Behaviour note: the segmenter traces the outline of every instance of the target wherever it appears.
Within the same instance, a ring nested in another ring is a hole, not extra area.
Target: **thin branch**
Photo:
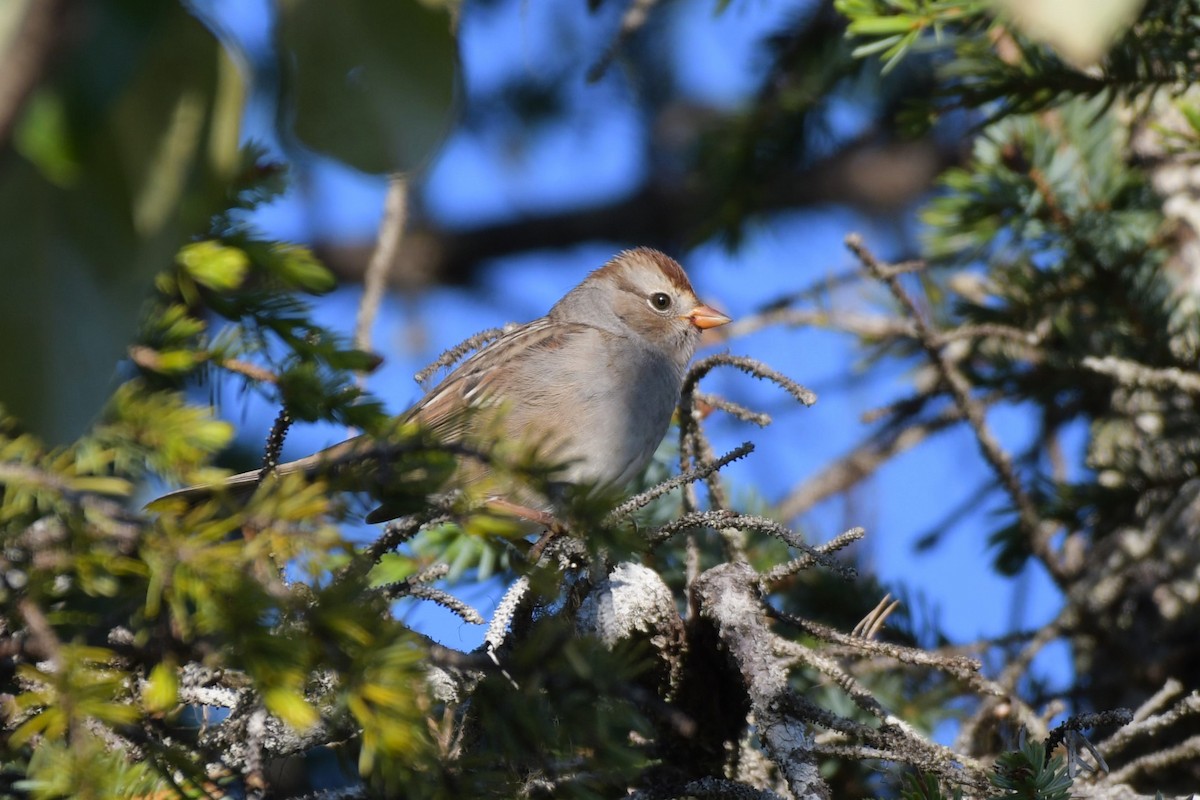
[[[1095,372],[1112,377],[1121,385],[1134,386],[1156,389],[1181,391],[1189,394],[1200,395],[1200,374],[1175,368],[1157,368],[1113,356],[1100,357],[1087,356],[1082,359],[1081,364],[1086,368]]]
[[[951,427],[963,419],[961,412],[955,407],[949,407],[930,420],[908,425],[883,438],[871,437],[794,489],[779,505],[777,512],[782,519],[793,520],[828,498],[846,491],[871,475],[894,457],[916,446],[932,435]]]
[[[644,26],[648,20],[651,11],[660,0],[632,0],[623,15],[619,30],[601,57],[588,71],[586,77],[587,82],[594,83],[600,80],[614,60],[620,49],[630,37]]]
[[[870,315],[840,310],[835,312],[822,309],[806,309],[786,307],[773,307],[755,314],[742,317],[714,331],[713,336],[720,343],[743,337],[756,331],[776,326],[799,327],[814,327],[847,333],[866,338],[879,339],[896,336],[912,338],[915,333],[912,324],[905,320],[879,315]]]
[[[32,647],[29,649],[46,661],[51,672],[58,672],[62,666],[62,645],[50,622],[40,607],[28,597],[22,597],[16,601],[16,609],[25,622]]]
[[[661,544],[677,534],[702,528],[716,528],[721,525],[727,524],[738,516],[735,512],[724,509],[719,509],[708,511],[694,511],[686,513],[667,523],[646,533],[647,541],[652,545]]]
[[[431,363],[414,375],[414,380],[423,387],[433,374],[443,368],[447,368],[454,365],[468,353],[500,337],[515,328],[515,324],[510,323],[502,327],[492,328],[478,333],[443,352]]]
[[[1027,536],[1031,550],[1042,562],[1059,586],[1065,586],[1067,579],[1060,558],[1052,549],[1050,531],[1043,523],[1032,500],[1021,485],[1009,456],[996,439],[987,424],[982,406],[972,397],[970,384],[938,345],[938,335],[927,322],[914,301],[900,284],[896,276],[888,271],[865,246],[860,236],[853,234],[846,238],[846,244],[872,276],[883,282],[912,319],[917,328],[918,340],[941,376],[960,411],[971,427],[984,457],[995,471],[1017,510],[1019,521]]]
[[[916,736],[915,732],[905,723],[893,717],[870,691],[832,659],[801,643],[779,638],[777,642],[780,653],[792,660],[797,661],[832,680],[857,707],[871,715],[883,723],[901,725],[906,736]]]
[[[916,648],[845,634],[830,627],[804,618],[770,610],[772,616],[801,629],[818,639],[866,654],[880,655],[907,664],[934,668],[962,680],[972,680],[980,671],[983,665],[978,660],[954,655],[943,655]]]
[[[1120,729],[1107,739],[1097,744],[1099,749],[1110,756],[1124,749],[1131,743],[1140,739],[1152,738],[1184,718],[1200,716],[1200,694],[1193,692],[1180,700],[1164,713],[1141,718],[1136,714],[1132,723]],[[1160,690],[1151,701],[1159,702],[1164,693]],[[1175,686],[1171,686],[1172,680],[1163,688],[1171,689],[1182,686],[1175,682]],[[1138,715],[1150,704],[1149,702],[1138,709]]]
[[[293,420],[286,407],[280,409],[266,440],[261,466],[257,480],[259,484],[278,467],[279,461],[286,436]]]
[[[648,505],[656,499],[683,485],[704,479],[727,465],[748,455],[754,451],[754,446],[750,441],[743,444],[716,460],[705,465],[668,479],[645,491],[631,497],[610,511],[605,521],[606,525],[612,524],[635,511]]]
[[[383,215],[378,232],[375,248],[367,265],[363,280],[363,293],[357,314],[354,338],[355,348],[368,352],[371,348],[371,330],[381,302],[390,271],[396,263],[407,217],[408,182],[406,178],[398,173],[389,177]]]
[[[801,571],[808,569],[818,563],[816,555],[805,552],[799,557],[775,566],[763,575],[760,582],[760,588],[765,593],[782,581]],[[867,532],[859,526],[848,530],[826,543],[812,548],[816,553],[827,556],[838,551],[863,538]]]
[[[850,632],[853,637],[866,641],[874,640],[886,623],[887,619],[901,606],[900,600],[892,598],[891,593],[886,593],[872,610],[861,619]]]
[[[495,611],[484,637],[484,645],[493,656],[503,643],[506,637],[511,622],[527,598],[531,589],[531,583],[529,577],[523,575],[516,580],[505,593]]]
[[[216,366],[258,382],[277,385],[279,377],[268,369],[240,359],[219,357],[211,352],[201,352],[196,355]],[[132,345],[126,350],[130,360],[143,369],[155,372],[162,372],[164,368],[162,352],[144,345]]]
[[[411,584],[404,587],[403,596],[429,600],[452,612],[465,622],[472,625],[483,625],[487,620],[474,608],[450,593],[431,586],[420,584]],[[386,593],[397,584],[392,584],[382,589]]]
[[[1012,705],[1018,722],[1025,725],[1036,738],[1043,739],[1048,735],[1045,722],[1033,712],[1017,695],[1016,686],[1034,658],[1044,647],[1061,636],[1063,631],[1071,626],[1075,618],[1069,603],[1056,619],[1036,632],[1019,653],[1009,661],[999,677],[993,681],[979,676],[975,681],[976,688],[991,695],[961,726],[955,740],[954,748],[965,752],[974,738],[976,732],[1001,701]]]
[[[1169,678],[1159,690],[1135,710],[1131,728],[1147,720],[1168,702],[1185,689],[1179,679]],[[1192,695],[1188,697],[1195,697],[1200,701],[1200,695]]]
[[[1156,772],[1160,772],[1165,768],[1181,762],[1196,762],[1200,757],[1200,735],[1193,735],[1178,744],[1135,759],[1109,775],[1109,782],[1116,784],[1128,783],[1136,776],[1140,774],[1152,775]]]
[[[363,552],[362,557],[344,568],[339,575],[339,580],[365,565],[367,570],[379,563],[385,554],[392,551],[419,533],[422,529],[451,522],[451,517],[445,513],[429,518],[417,515],[398,518],[387,523],[381,536],[377,539]]]
[[[754,411],[734,402],[718,396],[700,392],[696,392],[694,396],[697,404],[702,412],[710,410],[719,410],[741,421],[754,424],[761,428],[770,424],[772,420],[769,414]]]
[[[213,358],[212,363],[231,372],[238,374],[255,381],[270,384],[276,384],[279,380],[278,376],[267,369],[241,359],[227,358]]]
[[[682,393],[690,397],[699,381],[717,366],[731,366],[751,376],[770,381],[781,387],[804,405],[810,407],[816,403],[817,397],[813,392],[805,388],[795,381],[752,358],[724,353],[706,357],[693,364],[684,381]]]
[[[775,536],[790,546],[811,556],[816,562],[846,580],[855,580],[858,574],[856,569],[833,560],[826,550],[808,544],[795,532],[778,522],[761,516],[738,514],[729,524],[745,527]],[[840,542],[847,535],[854,537],[855,533],[851,531],[836,540]],[[851,539],[844,541],[847,545]]]
[[[1035,347],[1043,342],[1052,330],[1051,320],[1045,319],[1030,330],[992,323],[976,324],[964,324],[940,333],[935,341],[940,346],[955,341],[967,339],[998,339],[1010,341],[1026,346]]]

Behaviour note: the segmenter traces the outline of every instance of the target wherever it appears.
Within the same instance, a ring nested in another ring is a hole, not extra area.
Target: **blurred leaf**
[[[285,76],[284,100],[280,105],[278,123],[285,142],[292,133],[301,143],[366,172],[381,173],[411,170],[427,159],[449,127],[453,98],[455,55],[449,15],[412,0],[344,0],[335,4],[318,0],[288,0],[279,4],[279,50]]]
[[[263,693],[263,700],[267,709],[296,730],[305,730],[316,724],[320,720],[320,716],[314,707],[306,701],[301,693],[285,688],[266,688]]]
[[[7,223],[0,314],[0,401],[38,435],[60,442],[77,436],[103,403],[155,272],[170,264],[176,249],[191,236],[206,229],[211,215],[225,207],[230,149],[237,150],[237,130],[228,121],[241,115],[241,80],[218,41],[178,2],[115,1],[82,3],[78,34],[50,77],[27,103],[13,138],[15,152],[0,175],[0,212]]]
[[[21,125],[15,132],[15,148],[37,166],[46,179],[58,186],[67,188],[79,177],[80,165],[76,154],[72,152],[66,128],[67,122],[63,98],[54,93],[44,92],[31,98]]]
[[[304,246],[291,244],[258,242],[247,243],[247,250],[259,265],[291,287],[315,294],[323,294],[336,288],[336,281],[332,273],[316,259],[311,250]]]
[[[164,661],[155,666],[150,673],[144,695],[144,700],[147,707],[151,712],[160,713],[168,711],[177,703],[179,684],[176,666],[172,662]]]
[[[116,496],[128,496],[132,491],[132,486],[128,481],[115,477],[92,476],[77,478],[71,481],[71,488],[77,491]]]
[[[179,262],[196,281],[214,290],[226,291],[238,288],[244,280],[250,265],[248,257],[244,251],[211,240],[188,244],[181,249],[177,257]]]
[[[1069,62],[1081,67],[1093,64],[1102,58],[1112,43],[1136,18],[1146,0],[1056,0],[1050,3],[1039,0],[994,0],[995,6],[1010,17],[1019,29],[1031,37],[1054,48]]]

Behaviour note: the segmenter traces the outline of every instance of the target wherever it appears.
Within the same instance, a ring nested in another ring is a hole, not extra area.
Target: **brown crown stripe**
[[[682,292],[692,293],[693,289],[685,272],[679,263],[669,256],[662,252],[648,247],[638,247],[619,252],[608,262],[604,266],[597,270],[595,274],[623,272],[626,267],[636,261],[648,261],[658,267],[662,274],[667,277],[671,284]]]

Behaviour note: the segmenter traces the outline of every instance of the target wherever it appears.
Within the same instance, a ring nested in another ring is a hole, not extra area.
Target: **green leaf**
[[[229,291],[241,286],[249,269],[250,263],[245,252],[235,247],[228,246],[211,240],[186,244],[177,255],[177,262],[198,282],[216,291]]]
[[[228,118],[240,116],[240,78],[216,38],[179,3],[125,2],[88,4],[87,22],[73,35],[17,122],[16,150],[0,172],[0,213],[5,221],[5,256],[0,273],[0,401],[32,431],[54,442],[72,441],[92,421],[110,391],[114,372],[136,327],[154,273],[170,263],[179,246],[206,228],[212,215],[226,206],[227,157],[216,158],[237,145],[237,131]]]
[[[1184,116],[1189,126],[1194,133],[1200,133],[1200,108],[1188,102],[1179,101],[1176,105],[1178,109]]]
[[[147,681],[147,685],[143,695],[144,702],[148,710],[154,713],[165,713],[177,704],[179,684],[177,670],[174,664],[169,662],[161,662],[152,669]]]
[[[336,350],[328,356],[327,361],[330,367],[336,369],[367,373],[372,372],[380,366],[383,362],[382,358],[374,353],[356,349]]]
[[[277,716],[292,728],[301,731],[308,729],[317,723],[320,717],[315,708],[305,700],[301,693],[285,688],[274,687],[263,690],[263,701],[268,711]]]
[[[288,0],[279,4],[278,47],[285,83],[278,121],[285,142],[294,135],[305,145],[367,172],[386,173],[411,170],[428,158],[449,127],[453,98],[455,59],[449,14],[413,0]]]
[[[129,496],[132,492],[132,484],[122,478],[103,476],[88,476],[73,478],[70,482],[71,488],[78,491],[113,496]]]
[[[309,249],[299,245],[277,244],[271,246],[269,252],[263,260],[263,265],[274,274],[291,286],[315,294],[323,294],[336,288],[336,280],[333,274],[319,262]]]
[[[903,34],[920,27],[920,22],[910,17],[902,15],[895,16],[882,16],[862,18],[854,20],[848,27],[849,32],[856,35],[880,35]]]

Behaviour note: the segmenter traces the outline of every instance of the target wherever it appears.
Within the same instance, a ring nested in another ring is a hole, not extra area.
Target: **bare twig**
[[[1119,384],[1157,389],[1182,391],[1189,394],[1200,395],[1200,373],[1184,371],[1178,368],[1155,368],[1126,359],[1110,356],[1103,357],[1087,356],[1082,359],[1081,364],[1086,368],[1098,373],[1113,377]]]
[[[261,466],[257,480],[259,484],[269,475],[273,473],[278,466],[286,435],[293,421],[286,407],[280,410],[266,439]]]
[[[599,60],[589,69],[586,77],[588,82],[595,82],[602,78],[623,44],[647,22],[650,12],[660,0],[632,0],[622,17],[620,28],[609,46]]]
[[[261,383],[274,384],[278,383],[278,376],[268,369],[240,359],[219,357],[210,352],[199,352],[197,356],[208,360],[212,364]],[[165,369],[161,352],[144,345],[131,345],[127,351],[130,360],[144,369],[160,372]]]
[[[741,421],[749,422],[763,428],[771,423],[771,418],[769,414],[753,411],[726,399],[718,396],[700,392],[696,392],[694,396],[697,403],[703,411],[705,407],[722,411]]]
[[[693,511],[683,514],[675,519],[657,528],[647,532],[646,537],[647,541],[653,545],[661,544],[677,534],[706,527],[713,528],[728,524],[738,516],[735,512],[724,509],[717,509],[708,511]]]
[[[1192,692],[1162,714],[1153,714],[1147,717],[1138,717],[1152,703],[1148,702],[1138,709],[1132,723],[1118,730],[1112,736],[1096,745],[1100,750],[1110,756],[1124,749],[1134,741],[1154,737],[1183,718],[1200,716],[1200,694]],[[1181,690],[1182,686],[1173,680],[1164,688]],[[1152,701],[1161,703],[1160,691]]]
[[[240,359],[228,358],[213,359],[213,363],[229,371],[262,383],[277,384],[279,379],[277,375],[265,368]]]
[[[939,346],[954,341],[966,339],[998,339],[1011,341],[1026,346],[1038,346],[1052,330],[1049,320],[1044,320],[1031,330],[1027,330],[999,324],[964,324],[939,334],[936,341]]]
[[[978,660],[955,655],[944,655],[917,648],[869,639],[840,632],[830,627],[804,618],[770,610],[772,615],[789,624],[800,628],[816,638],[865,654],[884,656],[906,664],[931,667],[965,681],[973,680],[983,666]]]
[[[450,593],[434,587],[418,583],[409,583],[401,589],[397,588],[400,584],[391,584],[380,589],[392,598],[391,592],[395,587],[397,595],[428,600],[433,602],[452,612],[465,622],[472,625],[483,625],[486,621],[483,616],[471,606]]]
[[[1074,617],[1069,604],[1056,619],[1036,632],[1017,655],[1011,659],[997,679],[992,681],[979,676],[975,682],[976,688],[991,695],[961,726],[954,744],[955,749],[966,752],[978,729],[1001,702],[1011,703],[1016,712],[1017,721],[1029,728],[1031,734],[1038,738],[1044,738],[1048,733],[1045,723],[1017,696],[1016,687],[1035,656],[1046,646],[1061,636],[1063,631],[1072,625]]]
[[[713,336],[719,342],[730,341],[760,330],[776,326],[801,327],[812,327],[848,333],[867,338],[878,339],[891,336],[913,337],[913,325],[908,321],[887,316],[865,314],[841,310],[834,312],[821,309],[807,309],[787,307],[773,307],[758,313],[742,317],[714,331]]]
[[[1182,762],[1195,762],[1200,756],[1200,735],[1194,735],[1175,745],[1135,759],[1109,775],[1109,781],[1114,784],[1128,783],[1139,774],[1153,775],[1167,767]]]
[[[466,340],[443,352],[438,358],[414,375],[414,380],[420,385],[424,387],[429,378],[440,369],[454,365],[468,353],[500,337],[517,326],[511,323],[502,327],[488,329],[472,336]]]
[[[809,479],[792,490],[779,505],[778,514],[782,519],[793,520],[826,499],[846,491],[871,475],[895,456],[916,446],[932,435],[947,429],[963,419],[958,407],[949,407],[931,419],[910,424],[881,437],[871,437]]]
[[[716,472],[725,466],[750,454],[754,449],[754,444],[746,442],[717,460],[664,481],[651,488],[628,499],[610,511],[605,524],[611,524],[641,508],[682,485],[701,480]]]
[[[356,349],[367,351],[371,349],[371,330],[387,283],[388,275],[396,261],[406,222],[408,185],[405,177],[399,174],[393,174],[389,178],[383,216],[380,224],[375,248],[368,263],[363,279],[363,292],[356,320],[354,340]]]
[[[1183,683],[1174,678],[1169,678],[1159,690],[1135,710],[1131,727],[1135,727],[1140,723],[1147,720],[1168,702],[1184,690]],[[1193,695],[1199,702],[1200,695]]]
[[[511,622],[527,598],[531,589],[531,583],[528,576],[520,576],[505,593],[497,607],[484,638],[484,646],[493,654],[498,650],[505,640]]]
[[[1019,521],[1026,534],[1031,549],[1060,586],[1066,585],[1067,577],[1060,559],[1051,546],[1051,530],[1041,520],[1033,502],[1022,486],[1008,454],[999,444],[987,424],[982,406],[972,397],[970,384],[939,346],[937,333],[928,323],[912,298],[904,289],[895,275],[890,273],[865,246],[860,236],[852,234],[846,238],[846,243],[870,274],[885,284],[916,325],[918,339],[930,360],[937,369],[961,413],[973,430],[982,453],[997,475],[1016,507]]]
[[[752,358],[722,353],[701,359],[692,365],[684,381],[682,394],[691,398],[698,382],[717,366],[730,366],[754,377],[771,381],[785,390],[805,406],[812,406],[818,400],[816,395],[795,381]]]
[[[24,620],[32,645],[31,650],[45,660],[52,671],[58,672],[62,666],[62,645],[49,620],[39,606],[28,597],[21,597],[16,604],[16,609]]]
[[[810,568],[817,563],[817,557],[806,552],[799,557],[774,567],[763,575],[761,579],[761,589],[765,592],[787,578],[799,572]],[[821,555],[828,555],[839,551],[865,536],[865,530],[859,526],[846,531],[824,544],[816,546],[812,549]]]
[[[427,519],[420,516],[407,516],[390,521],[385,527],[382,535],[370,545],[359,560],[364,561],[368,568],[378,564],[384,555],[410,539],[425,528],[440,525],[451,521],[450,516],[444,514]],[[349,565],[343,572],[350,570]]]
[[[872,640],[876,637],[890,615],[900,607],[900,600],[892,598],[888,592],[867,615],[855,625],[851,635],[864,640]]]

